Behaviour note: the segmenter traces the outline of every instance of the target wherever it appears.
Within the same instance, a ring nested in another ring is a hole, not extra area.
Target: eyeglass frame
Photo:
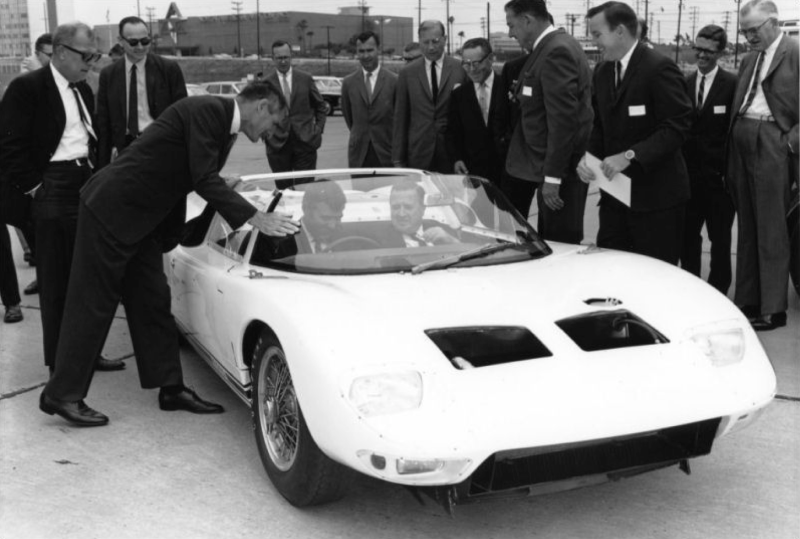
[[[142,38],[127,38],[123,35],[118,36],[132,47],[135,47],[140,44],[144,47],[149,46],[153,42],[153,38],[149,35]],[[147,39],[147,43],[143,42]]]
[[[61,46],[67,49],[80,55],[82,60],[86,63],[92,63],[96,62],[102,58],[102,54],[98,52],[81,51],[70,46],[62,43]]]
[[[48,58],[52,58],[53,54],[53,52],[49,52],[49,53],[40,49],[37,49],[35,50],[36,54],[42,54],[48,57]]]
[[[490,56],[492,55],[492,52],[488,52],[479,60],[474,61],[462,60],[461,65],[463,69],[468,70],[475,70],[484,61]]]
[[[691,47],[694,52],[698,54],[700,53],[704,53],[708,55],[715,55],[724,52],[724,50],[712,50],[699,47],[698,48],[696,45]]]
[[[760,24],[754,27],[745,29],[739,29],[738,34],[746,38],[748,37],[757,35],[758,31],[768,22],[775,19],[773,17],[769,17]]]

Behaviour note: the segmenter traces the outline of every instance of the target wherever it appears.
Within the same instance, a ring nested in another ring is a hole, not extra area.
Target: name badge
[[[532,88],[529,86],[523,86],[522,90],[522,94],[525,96],[532,96]]]
[[[633,117],[638,116],[644,116],[646,113],[646,109],[645,105],[639,105],[637,106],[629,106],[629,116]]]
[[[724,105],[720,105],[722,106],[714,106],[714,114],[725,114],[726,112],[726,106]]]

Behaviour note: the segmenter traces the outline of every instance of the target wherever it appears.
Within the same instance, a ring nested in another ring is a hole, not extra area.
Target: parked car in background
[[[330,76],[313,76],[317,88],[320,93],[329,106],[328,115],[333,115],[335,110],[341,110],[341,100],[342,78]]]
[[[204,83],[200,85],[206,90],[208,94],[230,98],[234,98],[246,86],[247,82],[237,81],[216,81],[212,82]]]
[[[189,215],[200,216],[189,225],[183,244],[165,255],[164,268],[171,288],[173,313],[185,338],[252,410],[256,443],[266,472],[278,491],[294,506],[309,506],[341,497],[355,471],[434,498],[450,512],[456,504],[579,487],[674,466],[688,474],[690,459],[711,453],[719,438],[752,423],[773,399],[777,387],[774,370],[749,322],[733,303],[701,279],[653,258],[589,246],[546,243],[493,185],[479,178],[402,169],[299,171],[243,178],[241,195],[259,209],[292,215],[304,224],[297,237],[269,238],[248,224],[234,230],[196,195],[189,198]],[[338,219],[328,218],[329,237],[313,239],[307,208],[338,208],[344,203]],[[718,458],[730,458],[731,445]],[[402,190],[391,200],[394,184]],[[275,185],[294,185],[279,192]]]
[[[186,84],[187,95],[189,96],[204,95],[208,95],[209,93],[202,85],[196,84]]]

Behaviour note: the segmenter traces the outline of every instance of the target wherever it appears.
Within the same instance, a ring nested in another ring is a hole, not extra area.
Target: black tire
[[[260,457],[270,479],[280,494],[293,505],[299,507],[318,505],[338,500],[346,494],[350,472],[347,468],[333,461],[322,453],[310,434],[297,399],[284,353],[278,341],[270,331],[265,329],[259,337],[253,353],[252,376],[253,389],[252,410],[256,440]]]

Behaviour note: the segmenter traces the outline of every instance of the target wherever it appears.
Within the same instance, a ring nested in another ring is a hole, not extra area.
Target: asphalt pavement
[[[87,402],[112,418],[109,427],[90,429],[73,428],[61,419],[40,413],[37,400],[48,375],[43,364],[38,296],[23,296],[24,322],[12,325],[0,323],[0,539],[57,538],[221,538],[245,536],[271,538],[521,538],[797,539],[800,535],[800,298],[791,290],[788,326],[759,335],[778,376],[778,397],[756,424],[716,442],[711,455],[692,461],[692,475],[686,476],[675,467],[617,482],[567,492],[457,507],[454,519],[433,503],[421,507],[405,489],[363,477],[356,479],[348,496],[338,503],[306,510],[293,509],[274,489],[264,473],[254,441],[250,412],[189,347],[181,350],[186,383],[204,397],[227,407],[225,415],[205,416],[158,410],[157,391],[140,389],[123,309],[118,312],[103,353],[111,358],[128,358],[126,371],[96,374]],[[317,168],[346,168],[347,130],[340,115],[329,119]],[[239,137],[224,174],[269,172],[263,146]],[[586,211],[586,243],[593,241],[597,228],[597,193],[591,191]],[[21,288],[34,278],[34,270],[22,261],[22,251],[14,238],[14,251]]]

